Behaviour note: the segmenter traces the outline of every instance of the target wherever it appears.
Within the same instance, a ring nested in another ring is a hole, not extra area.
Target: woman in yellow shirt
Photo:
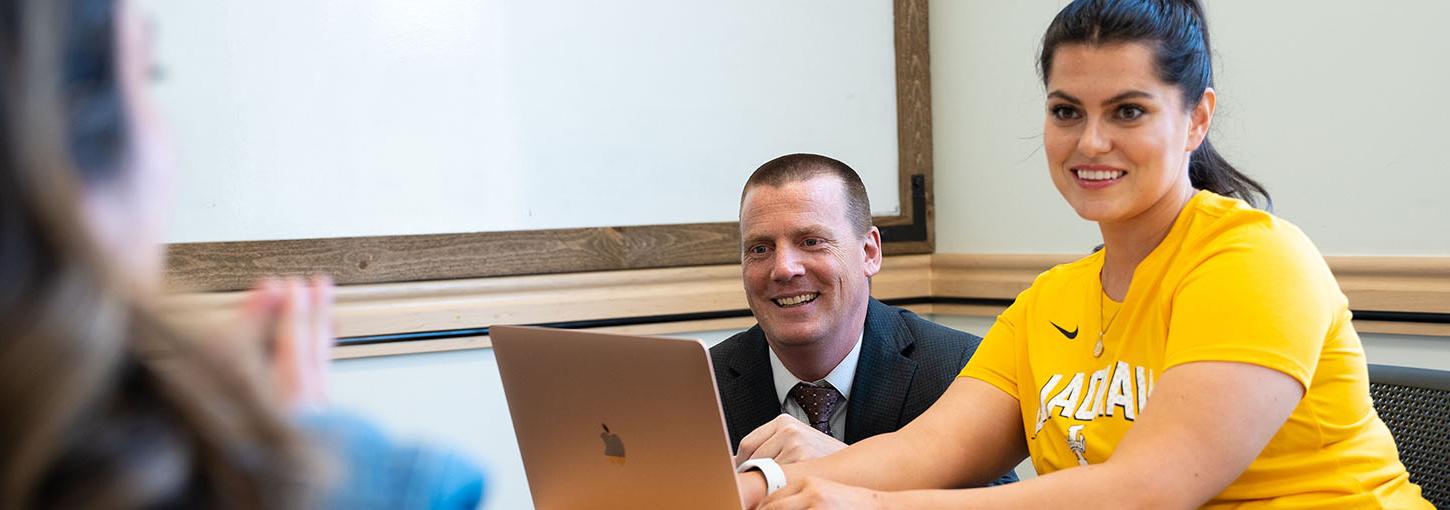
[[[1220,157],[1206,140],[1215,107],[1208,33],[1201,4],[1192,0],[1076,0],[1058,14],[1044,36],[1040,65],[1047,93],[1044,141],[1050,174],[1057,189],[1080,216],[1099,225],[1105,248],[1087,258],[1046,271],[1000,317],[961,376],[933,408],[898,433],[875,437],[822,459],[779,467],[765,463],[741,476],[742,497],[750,508],[838,507],[1168,508],[1262,506],[1301,508],[1430,508],[1398,459],[1392,436],[1373,410],[1362,346],[1351,324],[1347,302],[1316,248],[1297,228],[1244,202],[1268,199],[1267,192]],[[977,489],[941,490],[982,485],[1029,455],[1041,476],[1017,484]]]

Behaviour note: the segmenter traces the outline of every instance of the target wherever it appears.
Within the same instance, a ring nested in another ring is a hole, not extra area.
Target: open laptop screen
[[[495,326],[489,330],[535,506],[540,510],[591,508],[659,508],[740,509],[738,494],[725,426],[706,346],[698,340],[631,336],[556,329]]]

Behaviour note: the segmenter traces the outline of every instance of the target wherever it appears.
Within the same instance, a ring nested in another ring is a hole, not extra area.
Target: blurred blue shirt
[[[304,414],[298,418],[302,427],[319,440],[333,453],[340,472],[324,502],[323,508],[350,509],[473,509],[479,507],[484,493],[484,475],[476,465],[459,453],[418,444],[397,442],[389,438],[376,426],[360,418],[330,411]]]

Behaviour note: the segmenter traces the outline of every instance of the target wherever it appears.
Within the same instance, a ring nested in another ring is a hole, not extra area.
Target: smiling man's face
[[[827,175],[777,186],[759,185],[750,189],[742,200],[740,219],[742,239],[742,272],[744,286],[751,309],[770,343],[777,348],[805,347],[824,342],[856,342],[864,323],[869,295],[869,278],[879,272],[881,261],[879,234],[873,226],[864,234],[848,219],[845,189],[839,178]]]

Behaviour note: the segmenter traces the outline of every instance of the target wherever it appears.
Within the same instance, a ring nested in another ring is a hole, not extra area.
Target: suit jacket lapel
[[[733,451],[744,437],[758,426],[771,420],[781,413],[781,403],[777,401],[770,362],[767,351],[768,347],[761,329],[757,326],[748,331],[741,348],[734,351],[727,362],[726,377],[719,381],[721,394],[729,397],[730,401],[725,407],[727,411],[726,417]]]
[[[912,345],[914,339],[898,313],[879,301],[871,299],[869,303],[860,357],[848,405],[846,428],[846,442],[850,444],[871,436],[899,429],[903,410],[918,364],[902,354]]]

